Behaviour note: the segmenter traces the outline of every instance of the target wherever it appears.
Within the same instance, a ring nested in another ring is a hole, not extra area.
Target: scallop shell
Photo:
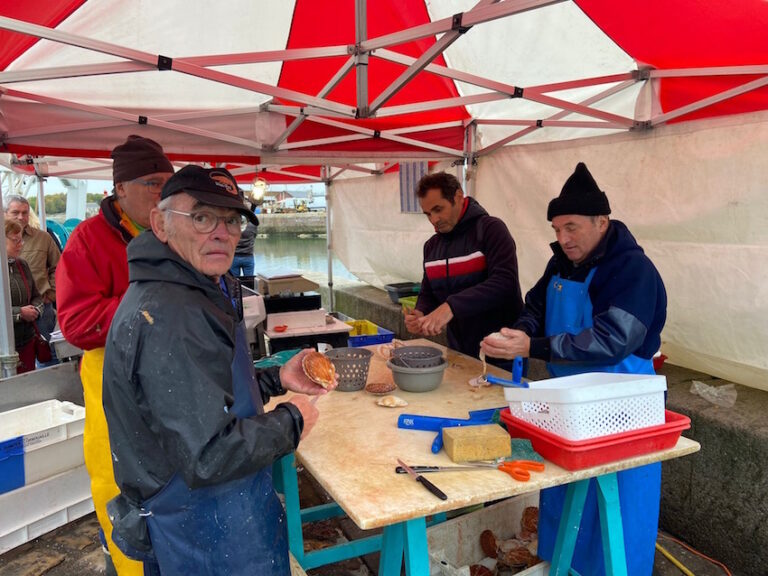
[[[302,359],[302,368],[307,377],[314,382],[327,389],[334,382],[336,373],[335,367],[329,358],[318,352],[312,351]]]
[[[381,398],[377,401],[378,406],[391,407],[401,407],[409,405],[405,400],[393,395],[389,395]]]
[[[380,381],[378,382],[370,382],[365,386],[365,390],[370,393],[377,395],[382,394],[386,394],[393,391],[397,389],[397,386],[392,382],[386,382]]]

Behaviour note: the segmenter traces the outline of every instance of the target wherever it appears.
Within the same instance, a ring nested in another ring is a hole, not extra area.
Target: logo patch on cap
[[[231,195],[238,196],[238,190],[236,186],[229,176],[221,172],[213,172],[213,171],[209,173],[210,178],[215,181],[216,185],[225,190]]]

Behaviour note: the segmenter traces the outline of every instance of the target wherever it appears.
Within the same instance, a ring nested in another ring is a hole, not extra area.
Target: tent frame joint
[[[647,131],[653,129],[653,124],[651,120],[646,120],[644,121],[635,121],[633,125],[630,128],[631,131]]]
[[[138,118],[138,124],[141,125],[147,125],[148,123],[148,118],[147,116],[139,115]]]
[[[645,81],[650,79],[652,70],[649,66],[644,68],[641,68],[632,72],[633,78],[637,81]]]
[[[459,12],[452,16],[452,22],[451,29],[459,34],[463,34],[467,32],[472,26],[462,26],[462,22],[464,14],[463,12]]]
[[[172,70],[173,66],[173,58],[161,55],[158,55],[157,62],[157,69],[161,71]]]
[[[524,90],[522,87],[516,86],[515,85],[513,93],[510,96],[510,98],[523,98]]]

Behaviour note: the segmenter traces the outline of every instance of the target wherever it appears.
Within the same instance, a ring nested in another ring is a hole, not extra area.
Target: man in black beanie
[[[108,547],[105,551],[109,575],[112,564],[120,576],[138,576],[144,573],[143,564],[125,557],[111,540],[112,526],[106,510],[106,503],[120,492],[115,483],[106,421],[102,404],[102,377],[105,341],[116,309],[128,287],[127,244],[151,224],[149,214],[159,201],[163,186],[175,171],[158,143],[146,137],[131,135],[112,150],[114,193],[101,201],[99,214],[79,224],[69,239],[56,272],[60,325],[66,340],[84,350],[80,371],[86,410],[84,441],[85,462],[90,476],[94,507]]]
[[[666,292],[659,273],[622,221],[608,219],[611,211],[606,194],[600,189],[584,163],[579,163],[557,197],[550,202],[547,214],[558,240],[550,246],[554,253],[542,277],[527,294],[523,312],[512,328],[503,328],[500,332],[507,338],[485,338],[481,347],[489,355],[505,358],[520,356],[545,360],[550,374],[555,377],[591,372],[654,374],[652,357],[660,348],[660,334],[666,319]],[[628,575],[645,575],[652,573],[659,507],[661,472],[660,462],[617,473]],[[605,570],[595,489],[590,488],[583,514],[572,568],[582,574],[603,575]],[[541,491],[538,556],[548,560],[552,557],[566,490],[564,486]]]

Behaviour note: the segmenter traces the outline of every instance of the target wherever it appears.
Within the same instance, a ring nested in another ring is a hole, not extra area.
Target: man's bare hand
[[[306,396],[297,394],[291,397],[290,402],[292,403],[298,408],[302,415],[304,425],[301,437],[303,439],[308,436],[311,430],[314,426],[319,416],[319,411],[316,407]]]
[[[302,359],[313,350],[305,349],[294,356],[280,368],[280,382],[284,389],[303,394],[312,395],[323,395],[336,388],[338,384],[338,374],[333,383],[326,389],[309,379],[304,372],[302,366]]]
[[[530,337],[524,332],[517,330],[506,328],[502,328],[500,332],[504,337],[503,339],[493,335],[486,336],[482,341],[480,347],[483,352],[488,356],[496,358],[513,359],[518,356],[525,358],[530,356]]]
[[[421,326],[421,334],[428,336],[436,336],[442,332],[453,317],[453,313],[448,303],[443,303],[430,313],[422,318],[420,322]]]
[[[404,320],[407,331],[412,334],[418,335],[422,335],[421,326],[421,320],[425,315],[419,310],[409,308],[403,305]]]
[[[33,322],[37,319],[39,315],[38,311],[35,307],[31,305],[26,305],[28,306],[23,306],[20,310],[20,315],[21,319],[27,322]]]

